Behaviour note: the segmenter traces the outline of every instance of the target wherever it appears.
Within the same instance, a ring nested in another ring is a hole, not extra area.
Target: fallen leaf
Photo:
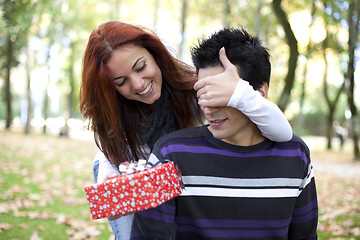
[[[45,231],[45,227],[42,225],[40,225],[36,228],[40,231]]]
[[[354,228],[350,230],[351,235],[356,236],[360,236],[360,228],[358,227]]]
[[[0,223],[0,230],[9,230],[13,228],[13,226],[11,224],[7,223]]]
[[[9,205],[7,203],[4,203],[0,204],[0,215],[1,213],[5,213],[9,212]]]
[[[20,225],[19,223],[19,228],[26,229],[30,228],[28,227],[30,226],[26,223],[21,223]]]
[[[30,240],[41,240],[41,238],[39,237],[37,232],[35,232],[30,236]]]

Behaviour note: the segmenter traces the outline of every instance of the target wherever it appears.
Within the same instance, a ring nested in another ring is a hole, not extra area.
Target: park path
[[[303,137],[303,139],[310,148],[310,153],[312,162],[314,167],[315,173],[321,173],[330,174],[338,177],[347,178],[360,178],[360,161],[356,161],[353,159],[352,148],[352,142],[349,140],[347,141],[343,150],[340,150],[339,148],[337,139],[333,139],[333,147],[334,149],[330,151],[324,150],[326,145],[326,139],[323,137],[315,137]]]
[[[318,173],[326,173],[337,176],[337,177],[350,178],[360,178],[360,162],[356,163],[357,162],[351,163],[345,162],[347,163],[330,162],[314,161],[313,159],[313,164],[315,171],[315,176],[317,172]]]

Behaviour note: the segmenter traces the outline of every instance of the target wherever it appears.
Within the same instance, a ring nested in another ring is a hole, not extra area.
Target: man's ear
[[[263,97],[267,98],[268,94],[268,91],[269,87],[267,83],[263,83],[263,85],[258,89],[256,90],[260,92]]]

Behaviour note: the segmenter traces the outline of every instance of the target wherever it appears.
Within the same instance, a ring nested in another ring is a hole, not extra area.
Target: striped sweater
[[[280,143],[274,142],[267,139],[259,144],[247,147],[232,145],[214,138],[206,126],[181,130],[161,137],[155,146],[149,160],[150,164],[154,166],[168,160],[173,161],[180,167],[185,188],[180,196],[167,202],[156,208],[135,213],[131,239],[260,239],[317,239],[316,231],[318,218],[317,198],[312,166],[310,161],[309,150],[305,143],[295,134],[291,141]]]

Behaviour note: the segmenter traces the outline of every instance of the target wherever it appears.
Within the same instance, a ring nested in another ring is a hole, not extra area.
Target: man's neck
[[[242,130],[238,132],[235,137],[231,138],[221,139],[223,141],[233,145],[242,146],[251,146],[260,143],[265,140],[265,138],[261,133],[257,126],[254,123],[250,122],[249,124],[245,126]]]

